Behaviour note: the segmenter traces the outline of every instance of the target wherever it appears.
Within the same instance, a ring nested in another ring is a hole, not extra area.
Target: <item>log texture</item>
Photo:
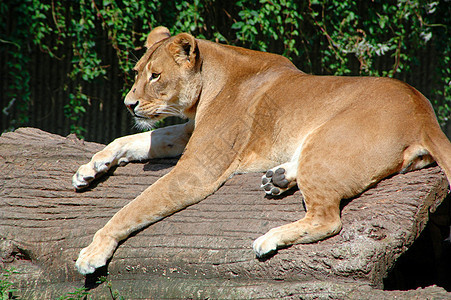
[[[13,276],[23,298],[52,299],[83,285],[93,286],[97,275],[108,272],[108,279],[124,298],[300,298],[366,298],[376,296],[381,298],[423,296],[451,297],[450,293],[435,286],[408,292],[382,292],[384,278],[398,257],[405,252],[418,236],[427,223],[429,212],[435,210],[448,193],[448,181],[438,166],[394,176],[381,182],[357,198],[344,202],[342,210],[343,230],[336,236],[314,244],[298,245],[278,251],[276,255],[264,261],[258,261],[252,250],[252,241],[273,227],[301,219],[305,214],[299,190],[279,199],[266,198],[259,187],[261,174],[236,175],[214,194],[203,201],[142,230],[129,238],[119,246],[107,268],[86,279],[76,272],[74,263],[80,250],[89,244],[94,233],[100,228],[120,209],[175,165],[176,159],[154,160],[143,163],[132,163],[111,171],[84,192],[75,192],[71,184],[71,177],[80,165],[87,162],[103,145],[81,141],[73,137],[62,137],[31,128],[24,128],[0,136],[0,267],[7,268],[14,266],[20,273]],[[90,290],[98,298],[109,298],[109,292],[103,284]]]

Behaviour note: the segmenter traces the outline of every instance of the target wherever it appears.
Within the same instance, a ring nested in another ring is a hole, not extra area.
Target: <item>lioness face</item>
[[[193,47],[197,47],[194,38],[188,35],[180,37],[180,35],[172,38],[165,37],[162,41],[158,41],[152,45],[145,45],[149,48],[144,55],[138,62],[134,68],[136,73],[135,82],[133,86],[127,95],[124,102],[128,109],[134,116],[139,127],[151,127],[158,121],[169,116],[177,116],[187,118],[192,117],[195,112],[195,106],[201,87],[199,71],[196,63],[197,57]]]

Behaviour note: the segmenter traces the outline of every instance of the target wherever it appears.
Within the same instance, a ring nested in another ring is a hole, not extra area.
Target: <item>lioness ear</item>
[[[170,33],[168,29],[167,28],[163,26],[159,26],[159,27],[154,28],[150,33],[147,38],[145,46],[148,49],[152,47],[155,43],[162,41],[162,40],[170,37]]]
[[[182,65],[189,68],[194,67],[198,58],[198,48],[197,43],[195,39],[192,35],[186,33],[182,33],[177,35],[174,39],[168,46],[169,51],[172,55],[177,64]]]

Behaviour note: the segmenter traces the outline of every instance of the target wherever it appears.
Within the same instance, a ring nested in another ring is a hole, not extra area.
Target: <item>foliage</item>
[[[13,293],[17,291],[18,290],[14,288],[14,283],[12,282],[10,278],[12,274],[17,273],[17,271],[13,268],[9,268],[11,269],[4,269],[0,274],[0,300],[14,299],[13,298]]]
[[[82,287],[80,288],[76,288],[73,292],[69,292],[57,298],[57,300],[79,300],[92,299],[90,291],[89,293],[86,288]]]
[[[430,90],[422,90],[432,100],[442,126],[450,117],[451,105],[451,36],[449,29],[451,22],[451,9],[447,1],[431,0],[366,1],[348,0],[337,1],[315,0],[304,1],[236,0],[153,1],[141,0],[85,0],[73,1],[51,0],[11,0],[0,3],[0,51],[5,51],[7,56],[8,82],[4,112],[15,109],[16,113],[9,127],[14,128],[28,123],[28,109],[32,101],[29,65],[32,61],[32,49],[38,48],[54,59],[68,61],[71,66],[65,87],[69,95],[65,105],[64,114],[70,121],[71,131],[81,136],[86,131],[81,121],[92,97],[84,92],[89,84],[103,78],[114,76],[112,66],[104,61],[105,51],[114,51],[124,83],[123,96],[133,82],[131,69],[143,50],[142,46],[149,31],[157,25],[165,25],[174,33],[188,31],[201,38],[283,54],[288,57],[304,71],[319,74],[388,76],[403,79],[414,78],[425,49],[433,51],[438,68],[431,78]],[[103,47],[107,39],[108,50]]]
[[[13,294],[19,291],[14,287],[14,283],[10,275],[20,273],[13,268],[1,270],[0,277],[0,300],[19,299],[19,297]],[[74,291],[66,293],[56,299],[60,300],[71,300],[92,299],[92,294],[84,287],[76,288]],[[111,280],[108,280],[106,276],[101,276],[96,283],[101,284],[105,283],[105,289],[107,289],[112,300],[121,300],[125,299],[119,292],[118,290],[114,289]]]
[[[114,289],[113,288],[111,280],[108,280],[107,277],[103,276],[102,275],[99,279],[98,283],[105,283],[105,286],[108,290],[110,294],[111,299],[114,300],[124,300],[125,298],[121,295],[120,294],[118,290]]]
[[[58,300],[75,300],[88,299],[92,299],[92,293],[88,292],[86,288],[82,287],[78,288],[73,292],[66,293],[65,295],[59,297]],[[97,284],[105,284],[104,288],[108,290],[109,295],[112,300],[124,300],[125,298],[121,295],[120,294],[118,290],[114,289],[111,280],[108,280],[106,276],[101,276],[97,282]]]

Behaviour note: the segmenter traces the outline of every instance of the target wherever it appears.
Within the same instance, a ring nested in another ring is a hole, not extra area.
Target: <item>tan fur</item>
[[[261,181],[266,193],[279,194],[297,183],[304,197],[307,210],[305,218],[293,223],[273,229],[254,242],[254,250],[257,256],[264,256],[282,246],[318,241],[341,231],[339,203],[341,199],[355,196],[388,175],[420,168],[436,160],[451,179],[451,144],[440,129],[431,106],[425,97],[409,85],[392,79],[378,78],[315,76],[302,73],[286,57],[223,45],[197,39],[186,33],[168,38],[168,31],[161,27],[151,32],[147,40],[147,52],[136,65],[137,79],[124,102],[140,124],[152,123],[169,115],[180,115],[195,121],[145,134],[122,138],[108,146],[74,175],[74,186],[81,189],[103,170],[121,161],[180,154],[189,138],[183,154],[175,168],[122,209],[95,235],[91,244],[81,252],[76,264],[79,271],[86,274],[105,264],[119,242],[138,229],[200,201],[215,191],[232,175],[239,172],[264,171],[271,169]],[[171,153],[167,148],[168,144],[177,145]],[[99,172],[96,165],[107,166]]]

